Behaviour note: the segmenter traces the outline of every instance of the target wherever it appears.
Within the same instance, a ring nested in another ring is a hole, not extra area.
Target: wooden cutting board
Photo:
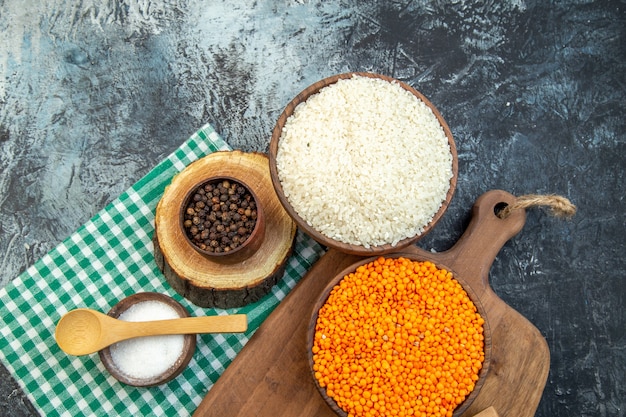
[[[523,228],[525,221],[525,211],[517,210],[504,220],[494,213],[502,203],[512,205],[516,197],[503,191],[495,190],[483,194],[474,204],[471,221],[466,231],[452,248],[445,252],[433,253],[413,247],[401,251],[417,254],[455,272],[477,295],[484,307],[491,331],[492,348],[489,372],[479,395],[462,416],[471,417],[492,405],[501,417],[533,417],[547,380],[549,368],[549,350],[546,342],[536,327],[496,295],[489,285],[488,274],[493,261],[503,245]],[[258,329],[242,350],[210,390],[195,412],[194,417],[220,416],[237,417],[265,416],[336,417],[334,413],[326,404],[317,390],[307,361],[306,333],[313,307],[328,282],[339,272],[363,258],[329,250],[315,265]]]

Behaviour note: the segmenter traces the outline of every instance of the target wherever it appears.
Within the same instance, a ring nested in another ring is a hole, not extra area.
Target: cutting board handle
[[[526,215],[523,209],[513,211],[505,218],[498,217],[497,212],[507,205],[512,205],[516,199],[514,195],[501,190],[491,190],[480,196],[473,205],[470,223],[464,233],[453,247],[447,251],[439,254],[433,254],[440,262],[453,270],[458,266],[464,269],[464,278],[475,291],[482,293],[489,289],[488,274],[494,259],[506,242],[521,231],[525,223]]]

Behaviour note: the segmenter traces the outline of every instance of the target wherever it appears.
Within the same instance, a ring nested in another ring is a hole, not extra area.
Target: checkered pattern
[[[294,252],[287,265],[283,279],[260,301],[239,309],[209,311],[193,305],[173,291],[158,269],[154,260],[152,238],[154,231],[155,208],[171,178],[193,161],[215,151],[230,149],[210,125],[206,125],[193,135],[176,151],[127,191],[12,282],[0,292],[0,357],[42,416],[191,416],[207,392],[262,322],[288,293],[323,252],[323,248],[301,233],[297,234]],[[56,344],[54,334],[56,324],[63,314],[75,308],[86,307],[106,312],[125,296],[144,291],[154,291],[170,295],[186,307],[192,315],[223,314],[240,312],[248,314],[249,330],[244,334],[199,335],[197,348],[191,363],[182,374],[169,383],[154,388],[137,388],[121,384],[107,373],[96,354],[77,357],[66,355]]]

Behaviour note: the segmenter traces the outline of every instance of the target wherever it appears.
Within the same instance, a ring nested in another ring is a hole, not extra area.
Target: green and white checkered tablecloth
[[[192,414],[213,384],[263,321],[323,253],[324,249],[305,235],[298,233],[293,254],[288,263],[283,279],[260,301],[239,309],[213,311],[197,307],[177,294],[164,279],[153,258],[154,215],[156,206],[172,177],[193,161],[217,150],[229,150],[228,146],[210,125],[205,125],[143,178],[17,278],[0,292],[0,358],[19,383],[42,416],[183,416]],[[217,335],[199,335],[195,354],[190,364],[182,374],[167,384],[150,388],[140,388],[124,385],[108,374],[96,354],[77,357],[66,355],[56,344],[54,334],[56,324],[63,314],[75,308],[86,307],[106,312],[124,297],[143,291],[154,291],[170,295],[183,304],[194,315],[220,314],[240,312],[248,314],[249,330],[245,334]]]

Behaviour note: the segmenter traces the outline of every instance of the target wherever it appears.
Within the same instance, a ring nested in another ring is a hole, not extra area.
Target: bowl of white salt
[[[285,209],[303,231],[322,244],[346,253],[364,256],[383,255],[409,246],[429,232],[444,214],[455,191],[458,173],[457,151],[450,129],[438,110],[423,94],[405,83],[384,75],[359,72],[352,72],[332,76],[316,82],[297,95],[286,107],[276,123],[269,146],[270,174],[277,196]]]
[[[186,368],[194,354],[196,346],[196,334],[191,334],[180,335],[148,336],[135,338],[119,342],[99,351],[100,360],[111,375],[124,384],[141,387],[149,387],[158,385],[168,382],[178,375]],[[175,319],[189,317],[189,313],[182,305],[172,298],[163,294],[152,292],[142,292],[130,296],[122,300],[111,309],[107,314],[120,320],[137,322],[146,321]]]

